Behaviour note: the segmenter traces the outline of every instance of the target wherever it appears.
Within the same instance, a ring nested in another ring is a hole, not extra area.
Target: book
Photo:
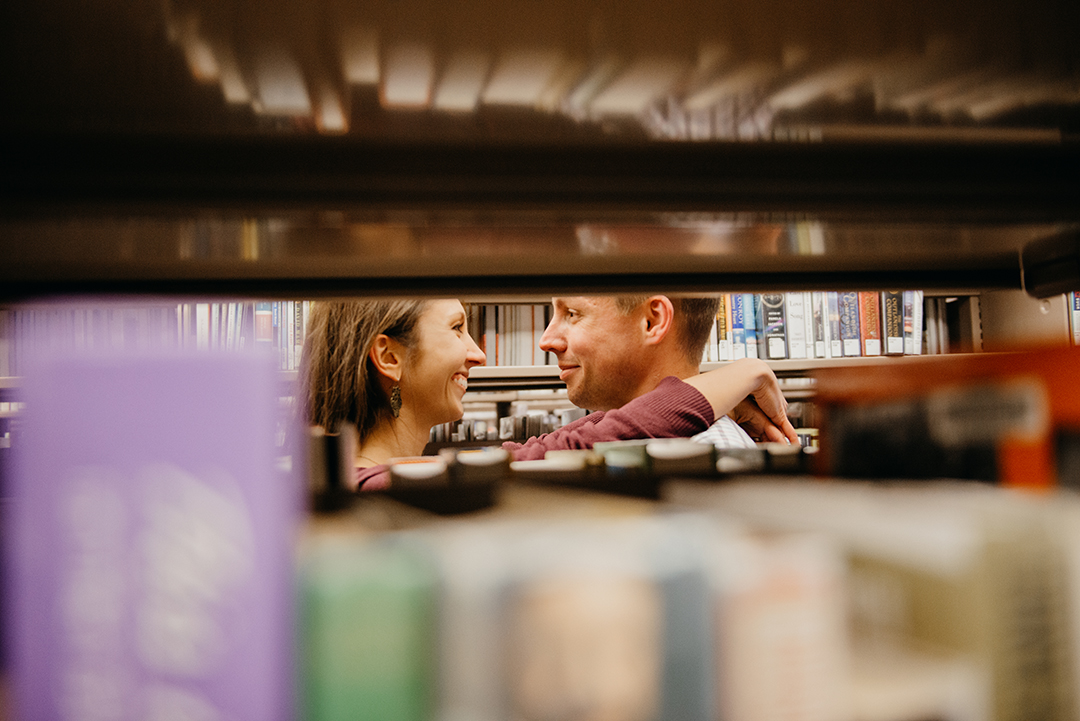
[[[882,354],[881,304],[879,293],[872,291],[860,291],[858,295],[859,309],[859,329],[862,342],[863,356],[878,356]]]
[[[747,352],[746,353],[747,357],[755,358],[759,358],[758,323],[757,317],[758,305],[756,294],[746,293],[743,297],[743,302],[744,322]]]
[[[770,483],[696,484],[681,481],[669,489],[669,497],[680,504],[710,508],[767,532],[824,534],[846,558],[853,603],[848,619],[851,647],[881,659],[883,653],[916,649],[933,652],[942,671],[951,666],[958,672],[945,694],[927,694],[931,686],[924,681],[914,697],[920,703],[910,717],[952,717],[961,698],[967,710],[982,709],[976,717],[1016,721],[1036,717],[1055,717],[1054,709],[1074,704],[1070,656],[1068,597],[1062,589],[1061,549],[1077,536],[1065,536],[1074,524],[1057,517],[1059,508],[1034,496],[1017,495],[979,484]],[[891,712],[911,703],[892,697]]]
[[[303,719],[336,719],[352,717],[358,709],[377,710],[381,718],[418,719],[427,717],[436,696],[436,669],[430,657],[437,646],[437,573],[434,565],[421,550],[406,544],[379,544],[362,534],[320,534],[305,540],[299,564],[300,628],[299,668],[301,678]]]
[[[880,301],[883,321],[884,355],[903,355],[905,351],[905,314],[904,291],[882,291]],[[906,328],[910,328],[910,321]]]
[[[534,360],[533,365],[544,365],[553,364],[554,361],[551,353],[540,348],[540,342],[546,330],[549,320],[549,306],[546,304],[538,304],[533,306],[533,337],[531,345]]]
[[[858,292],[840,292],[838,296],[838,304],[840,327],[840,337],[842,341],[843,356],[862,356],[862,346],[860,338],[859,301]]]
[[[268,358],[193,349],[142,351],[97,349],[92,352],[58,351],[40,355],[23,375],[25,435],[10,478],[4,589],[6,655],[16,718],[85,718],[138,705],[148,717],[184,709],[203,718],[226,718],[238,708],[255,718],[283,721],[293,718],[293,535],[302,514],[297,481],[278,468],[274,434],[279,415],[277,379]]]
[[[730,294],[721,294],[716,319],[716,324],[718,344],[718,361],[728,361],[733,360],[730,332]]]
[[[816,291],[811,293],[811,303],[813,322],[813,354],[815,358],[828,358],[829,349],[828,326],[827,318],[828,310],[826,302],[825,293]]]
[[[273,333],[272,312],[270,302],[261,301],[256,303],[255,308],[255,328],[254,332],[255,344],[260,347],[268,347],[272,345],[273,339]]]
[[[211,304],[207,303],[197,303],[195,307],[195,321],[196,347],[200,350],[208,350],[211,348],[210,341],[210,335],[211,327],[210,316]]]
[[[1072,380],[1080,371],[1080,351],[1071,346],[1059,349],[998,354],[946,354],[915,363],[818,370],[815,406],[828,430],[822,441],[821,472],[851,477],[966,478],[989,481],[1007,486],[1048,487],[1070,479],[1060,476],[1058,468],[1068,466],[1068,439],[1072,428],[1080,427],[1080,390]]]
[[[306,335],[306,318],[308,301],[296,301],[294,308],[295,317],[294,322],[296,326],[294,341],[295,345],[294,354],[294,367],[290,370],[295,370],[299,368],[301,363],[303,346]],[[250,303],[246,304],[249,314],[251,311]]]
[[[772,533],[732,534],[712,549],[719,559],[716,601],[717,702],[721,719],[805,718],[836,719],[853,718],[849,642],[843,589],[848,578],[841,550],[830,538],[771,529]],[[761,692],[765,689],[781,689],[782,693]],[[710,507],[705,501],[697,507]]]
[[[785,328],[787,339],[787,357],[794,359],[807,358],[806,316],[805,293],[800,291],[784,293]]]
[[[486,304],[484,307],[484,333],[483,337],[484,341],[482,347],[486,355],[486,366],[498,366],[499,352],[498,334],[499,312],[498,314],[499,306],[494,304]]]
[[[763,336],[765,347],[765,360],[787,359],[787,339],[785,323],[785,296],[781,293],[761,294],[760,299],[762,324],[764,329]]]
[[[904,291],[905,304],[904,339],[905,354],[921,355],[923,351],[924,321],[924,290]],[[912,313],[909,327],[907,317],[907,300],[910,293]],[[947,345],[947,331],[944,338]]]
[[[702,362],[715,362],[719,360],[717,326],[715,317],[710,326],[710,330],[707,342],[703,352]]]
[[[829,343],[827,351],[827,357],[840,358],[844,356],[844,350],[841,329],[839,305],[839,293],[834,291],[825,292],[825,300],[827,307],[827,320]]]
[[[1070,318],[1072,338],[1074,345],[1080,345],[1080,291],[1074,291],[1069,294],[1070,302]]]
[[[744,319],[745,319],[743,302],[744,300],[744,295],[740,293],[730,294],[731,316],[732,359],[741,359],[747,357],[746,338]]]

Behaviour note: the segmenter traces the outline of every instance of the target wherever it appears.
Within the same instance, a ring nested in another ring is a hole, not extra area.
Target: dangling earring
[[[399,417],[401,407],[402,403],[399,385],[394,385],[391,390],[390,399],[390,409],[393,417],[395,418]]]

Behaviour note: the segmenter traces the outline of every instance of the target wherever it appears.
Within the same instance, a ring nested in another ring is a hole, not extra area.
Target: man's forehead
[[[555,306],[571,307],[578,306],[589,306],[593,307],[602,306],[609,306],[614,304],[614,299],[607,296],[563,296],[561,297],[553,297],[552,301]]]

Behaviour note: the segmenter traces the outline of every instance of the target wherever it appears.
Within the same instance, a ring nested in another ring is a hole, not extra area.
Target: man
[[[617,408],[654,389],[668,375],[684,380],[698,374],[701,360],[718,307],[718,300],[709,298],[671,298],[665,295],[598,297],[553,297],[553,316],[540,341],[540,348],[555,354],[571,403],[590,410],[608,410]],[[786,418],[777,423],[769,419],[752,399],[746,399],[729,414],[754,440],[798,442],[794,429]],[[707,432],[710,440],[729,439],[729,444],[738,445],[741,434],[729,420],[722,418]]]

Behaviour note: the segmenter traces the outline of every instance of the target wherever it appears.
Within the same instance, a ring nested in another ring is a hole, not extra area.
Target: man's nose
[[[553,319],[546,328],[540,340],[539,346],[542,351],[549,352],[560,353],[564,351],[566,346],[565,340],[562,335],[558,330],[556,325],[557,321]]]

